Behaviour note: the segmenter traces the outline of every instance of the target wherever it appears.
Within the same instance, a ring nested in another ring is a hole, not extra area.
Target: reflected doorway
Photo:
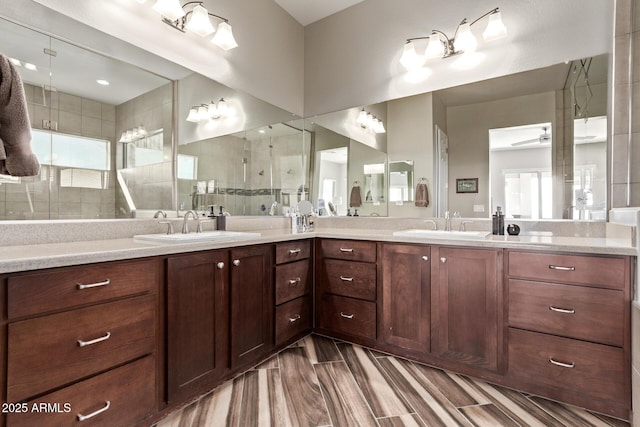
[[[552,123],[539,123],[528,125],[493,129],[489,129],[490,151],[489,159],[490,165],[490,195],[493,212],[499,206],[503,208],[506,218],[525,219],[549,219],[553,217],[552,140]]]

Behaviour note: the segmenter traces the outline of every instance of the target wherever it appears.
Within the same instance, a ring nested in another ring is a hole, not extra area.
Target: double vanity
[[[0,398],[3,403],[2,425],[68,425],[84,420],[107,425],[147,425],[265,359],[312,331],[545,397],[626,419],[631,407],[630,315],[636,254],[630,226],[595,237],[571,237],[537,233],[519,236],[494,236],[478,230],[465,234],[422,233],[413,222],[400,230],[387,219],[319,220],[314,231],[294,234],[280,224],[286,219],[272,219],[273,228],[243,228],[230,233],[205,232],[177,243],[157,233],[133,232],[140,237],[0,247],[1,324]]]

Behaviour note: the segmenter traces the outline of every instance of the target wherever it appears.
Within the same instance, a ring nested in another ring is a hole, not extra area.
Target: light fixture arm
[[[186,12],[184,16],[176,20],[171,20],[163,16],[162,21],[173,28],[178,30],[184,33],[186,32],[185,28],[190,14],[193,14],[193,8],[187,12],[185,8],[190,5],[196,5],[203,6],[204,2],[202,1],[190,1],[181,6]],[[206,11],[208,15],[220,20],[221,22],[229,23],[229,19],[223,17]]]
[[[486,13],[478,18],[472,22],[471,22],[470,26],[472,26],[479,21],[485,17],[486,17],[492,14],[500,12],[499,11],[499,7],[496,7],[496,8]],[[466,19],[462,21],[466,21]]]

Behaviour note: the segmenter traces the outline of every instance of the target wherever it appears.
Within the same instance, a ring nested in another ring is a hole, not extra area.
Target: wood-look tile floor
[[[380,353],[355,345],[332,340],[318,335],[310,335],[287,348],[260,365],[221,385],[212,392],[161,420],[156,427],[247,426],[374,426],[386,427],[409,426],[539,426],[543,427],[564,426],[629,426],[629,423],[571,406],[528,395],[471,378]]]

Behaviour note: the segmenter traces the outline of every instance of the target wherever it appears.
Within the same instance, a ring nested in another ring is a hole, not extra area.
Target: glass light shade
[[[146,1],[147,0],[135,0],[140,4],[144,4]]]
[[[375,118],[372,114],[373,113],[367,113],[367,117],[366,124],[367,128],[373,128],[376,119]]]
[[[403,52],[400,59],[400,63],[408,70],[412,70],[417,69],[423,66],[426,61],[425,55],[418,55],[416,52],[414,43],[410,41],[405,44],[404,47]]]
[[[218,103],[217,106],[218,111],[220,116],[227,116],[229,113],[229,108],[227,102],[223,99],[225,98],[221,98]]]
[[[445,52],[445,47],[439,35],[435,33],[430,35],[429,40],[427,47],[425,51],[425,56],[427,59],[440,58],[444,56]]]
[[[203,105],[203,106],[198,107],[197,112],[199,122],[208,118],[208,106]]]
[[[386,130],[383,123],[380,119],[378,119],[374,126],[374,132],[379,134],[381,133],[385,133],[386,131]]]
[[[211,23],[208,13],[207,9],[200,5],[195,6],[189,19],[185,27],[186,29],[195,33],[203,37],[207,36],[215,32],[215,29]]]
[[[362,127],[366,127],[367,121],[367,114],[365,110],[363,109],[362,109],[359,114],[357,119],[357,123]]]
[[[500,12],[495,12],[489,16],[489,21],[485,30],[483,33],[483,39],[486,41],[491,41],[505,37],[507,34],[507,30],[505,26],[502,21]]]
[[[198,108],[196,107],[192,107],[189,111],[188,118],[187,116],[186,120],[192,122],[197,122],[199,121],[198,112]]]
[[[179,0],[157,0],[152,9],[159,13],[166,18],[170,20],[174,21],[184,16],[185,13],[180,4]]]
[[[122,132],[121,136],[119,140],[119,142],[126,143],[124,142],[129,142],[126,137],[126,132]]]
[[[208,116],[213,119],[217,119],[220,117],[220,113],[218,108],[216,104],[213,102],[209,104],[208,109]]]
[[[226,51],[234,48],[238,46],[238,45],[233,36],[232,28],[229,24],[225,22],[221,22],[218,26],[217,31],[211,42]]]
[[[462,23],[458,29],[458,33],[454,42],[454,47],[457,52],[472,52],[476,50],[477,46],[477,41],[475,37],[472,33],[469,23]]]

